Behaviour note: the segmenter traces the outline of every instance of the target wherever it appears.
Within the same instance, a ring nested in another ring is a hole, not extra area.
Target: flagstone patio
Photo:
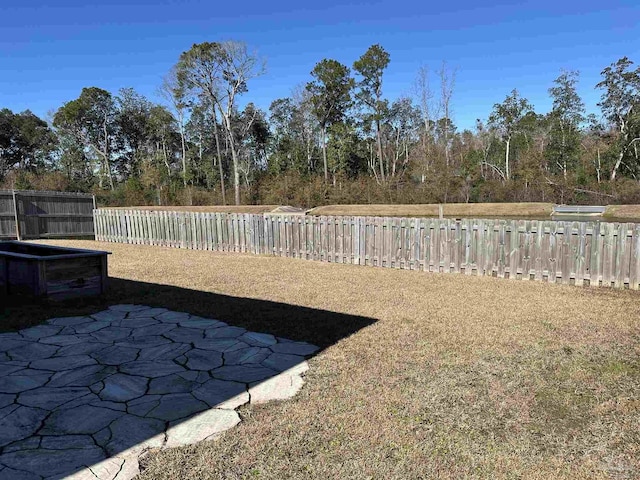
[[[297,393],[303,383],[301,375],[309,368],[304,358],[318,350],[316,346],[243,329],[222,322],[164,309],[137,305],[117,305],[95,315],[52,319],[41,325],[13,333],[0,334],[0,479],[72,479],[128,480],[139,472],[138,459],[147,449],[174,447],[211,439],[240,422],[236,408],[247,403],[258,403],[289,398]]]

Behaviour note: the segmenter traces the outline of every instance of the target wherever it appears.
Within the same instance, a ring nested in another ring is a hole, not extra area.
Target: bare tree
[[[429,172],[431,151],[432,136],[434,121],[434,116],[436,108],[433,103],[434,95],[430,85],[430,72],[428,66],[420,66],[414,86],[415,96],[421,113],[424,130],[422,137],[422,145],[424,156],[424,170],[421,177],[423,183],[426,179],[426,173]]]
[[[187,102],[184,89],[178,80],[177,68],[174,66],[164,78],[161,85],[158,90],[160,95],[169,102],[174,113],[178,124],[181,141],[181,160],[183,172],[183,183],[186,188],[187,182],[187,152],[185,136],[185,115],[187,108]]]
[[[313,107],[311,99],[311,94],[306,89],[304,85],[300,85],[292,90],[292,99],[299,117],[298,119],[301,126],[302,139],[304,143],[308,171],[312,173],[315,169],[315,159],[314,155],[319,134],[313,114]]]
[[[210,101],[212,106],[217,107],[222,119],[227,134],[226,141],[230,149],[232,158],[235,195],[235,203],[240,205],[240,174],[238,166],[238,152],[231,119],[235,115],[237,96],[248,91],[247,84],[248,80],[264,73],[264,64],[256,54],[248,51],[246,44],[234,41],[227,41],[220,43],[207,42],[193,45],[190,50],[181,54],[177,67],[179,83],[186,88],[195,90]],[[214,134],[217,134],[217,123],[214,116]],[[220,159],[219,142],[216,142],[218,155]]]
[[[533,106],[524,98],[520,97],[519,93],[514,89],[505,99],[502,103],[495,103],[493,111],[489,118],[489,125],[497,130],[502,136],[505,143],[505,167],[504,172],[506,180],[511,179],[510,149],[512,138],[521,131],[521,122],[527,113],[533,111]]]
[[[495,132],[492,128],[488,128],[480,119],[476,119],[476,133],[475,138],[477,143],[476,147],[482,154],[482,159],[480,163],[480,169],[482,176],[486,179],[485,167],[489,167],[494,173],[497,173],[503,182],[507,179],[504,171],[501,167],[490,161],[490,153],[493,142],[496,137]]]
[[[443,139],[446,163],[448,167],[450,160],[450,150],[448,133],[449,129],[448,127],[451,123],[451,100],[455,83],[456,73],[456,68],[452,69],[443,61],[440,71],[439,70],[441,96],[440,101],[440,105],[444,120],[445,125]]]
[[[227,41],[220,44],[220,61],[223,81],[220,86],[219,94],[215,102],[217,104],[225,126],[232,156],[234,181],[234,189],[235,204],[240,205],[240,177],[237,147],[232,125],[232,119],[235,109],[237,96],[248,91],[247,82],[251,79],[263,74],[265,70],[265,63],[254,53],[248,51],[246,44],[235,41]]]
[[[618,152],[616,160],[610,176],[611,181],[615,180],[619,169],[626,157],[635,164],[631,169],[635,169],[640,162],[637,145],[640,140],[640,116],[636,111],[640,102],[640,67],[633,69],[633,62],[625,56],[602,71],[603,80],[595,86],[604,90],[599,105],[608,121],[614,126],[618,132],[617,146]]]

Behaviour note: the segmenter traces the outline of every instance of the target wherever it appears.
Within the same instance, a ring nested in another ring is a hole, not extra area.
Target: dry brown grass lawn
[[[311,360],[304,390],[293,400],[242,409],[243,422],[217,440],[148,456],[142,479],[287,478],[301,479],[534,478],[638,478],[640,474],[640,293],[495,279],[307,262],[299,260],[87,242],[63,242],[68,245],[111,250],[110,266],[115,288],[103,302],[136,301],[207,314],[253,328],[318,343],[325,348]],[[99,308],[92,302],[52,307],[23,306],[6,308],[5,325],[29,324],[49,315]]]
[[[636,221],[640,218],[640,205],[611,205],[606,207],[605,217],[614,217],[617,219],[632,219]]]
[[[511,216],[528,217],[551,216],[553,205],[549,203],[459,203],[444,204],[444,216],[476,217],[507,217]],[[439,204],[389,205],[333,205],[317,207],[311,210],[308,214],[315,215],[336,215],[381,216],[412,217],[423,216],[431,217],[439,215]]]

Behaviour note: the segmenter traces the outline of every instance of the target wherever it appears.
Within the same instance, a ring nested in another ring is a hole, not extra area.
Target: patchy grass
[[[640,296],[638,292],[583,288],[448,274],[436,274],[310,262],[288,259],[76,241],[52,243],[114,251],[109,263],[115,289],[104,302],[137,301],[221,318],[245,326],[323,345],[323,351],[311,360],[305,386],[296,399],[242,409],[243,423],[214,441],[148,455],[141,479],[348,478],[402,479],[421,478],[637,478],[640,474]],[[90,302],[82,305],[5,307],[4,325],[15,326],[35,323],[49,316],[99,307]]]
[[[621,221],[636,221],[640,220],[640,205],[608,205],[605,211],[604,218],[611,217]]]
[[[444,215],[450,217],[509,217],[513,216],[524,217],[532,217],[551,216],[553,204],[547,203],[450,203],[444,204]],[[339,215],[372,216],[417,217],[421,216],[428,217],[437,217],[439,213],[439,204],[394,205],[389,204],[387,205],[333,205],[317,207],[307,213],[311,215]]]

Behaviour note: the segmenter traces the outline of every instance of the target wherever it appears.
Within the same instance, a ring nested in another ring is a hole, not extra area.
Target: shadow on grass
[[[103,310],[114,304],[138,304],[165,308],[219,320],[253,331],[268,333],[293,340],[310,342],[320,347],[325,348],[375,322],[374,319],[270,301],[230,296],[166,285],[161,285],[110,277],[108,292],[99,297],[90,297],[59,302],[4,299],[0,311],[0,331],[8,332],[40,324],[49,318],[90,314]]]
[[[250,389],[252,401],[262,395],[277,397],[280,381],[289,382],[304,360],[305,352],[295,352],[297,344],[281,340],[275,345],[263,345],[264,337],[238,336],[238,329],[199,326],[197,318],[192,321],[159,314],[149,319],[148,326],[132,312],[123,320],[97,316],[76,326],[75,321],[59,321],[60,330],[37,341],[37,335],[0,334],[0,399],[11,411],[0,419],[0,479],[27,472],[42,477],[49,475],[68,475],[88,467],[109,459],[115,463],[106,470],[123,468],[119,453],[145,443],[170,427],[188,426],[197,429],[201,420],[217,422],[217,417],[204,417],[226,401],[227,406]],[[369,318],[262,300],[235,297],[177,287],[111,278],[108,293],[100,297],[53,302],[4,299],[0,311],[0,325],[3,331],[10,332],[36,326],[48,319],[96,314],[113,305],[126,304],[143,305],[223,321],[231,326],[321,347],[316,353],[376,322]],[[236,415],[229,410],[219,411],[228,417]],[[88,446],[78,448],[73,442],[85,442]]]

